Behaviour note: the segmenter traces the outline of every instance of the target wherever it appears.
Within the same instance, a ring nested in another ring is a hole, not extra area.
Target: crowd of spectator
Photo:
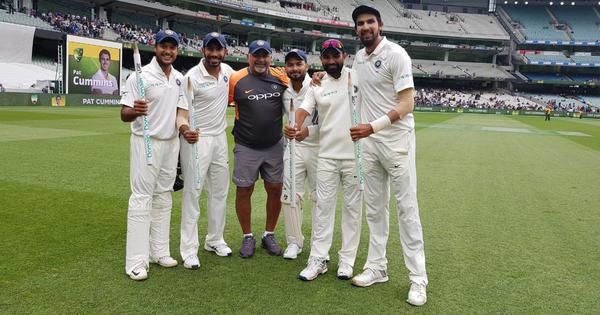
[[[86,16],[82,16],[73,14],[64,14],[60,12],[52,12],[43,12],[39,17],[51,25],[56,29],[68,34],[94,38],[102,38],[106,27],[110,24],[108,22],[95,19],[90,19]],[[37,14],[35,10],[31,10],[31,15],[35,17]]]
[[[154,38],[155,30],[148,27],[140,27],[136,25],[128,24],[115,23],[111,25],[111,28],[119,37],[116,39],[120,41],[131,42],[136,42],[147,45],[154,45]]]
[[[534,95],[525,94],[521,95],[506,91],[476,91],[456,90],[448,88],[421,88],[416,90],[415,97],[415,106],[438,106],[452,108],[519,110],[542,111],[548,106],[552,107],[554,111],[569,112],[600,112],[600,108],[587,104],[583,103],[574,96],[563,95],[554,97],[550,96]]]

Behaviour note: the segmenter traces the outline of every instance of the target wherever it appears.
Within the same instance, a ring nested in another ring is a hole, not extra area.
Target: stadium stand
[[[574,81],[591,81],[589,82],[595,81],[597,85],[599,82],[600,84],[600,75],[584,74],[569,74],[568,77],[572,79]]]
[[[570,57],[574,62],[579,63],[589,63],[600,64],[600,56],[589,56],[575,55],[571,55]],[[600,36],[598,37],[599,39],[600,37]]]
[[[524,55],[525,57],[526,58],[530,61],[539,62],[537,61],[546,62],[574,62],[563,54],[561,53],[559,54],[530,54]]]
[[[54,0],[50,1],[38,1],[38,9],[39,15],[42,13],[52,12],[62,14],[68,14],[76,16],[85,17],[88,19],[92,18],[91,14],[93,7],[89,3],[85,3],[73,1],[63,0]]]
[[[523,93],[523,95],[542,104],[549,104],[553,106],[555,111],[573,111],[579,108],[584,107],[588,105],[582,102],[574,96],[565,96],[559,95],[543,94]]]
[[[493,91],[479,91],[475,90],[467,91],[445,88],[446,89],[422,88],[416,90],[415,97],[415,104],[418,106],[434,106],[487,109],[506,109],[510,110],[515,109],[540,110],[544,107],[542,104],[529,99],[526,97],[515,95],[501,91],[491,92]]]
[[[571,7],[549,8],[554,15],[558,19],[559,23],[566,24],[571,28],[570,36],[575,40],[584,41],[594,41],[600,39],[600,32],[599,25],[600,19],[595,8],[590,9],[589,7],[570,6]]]
[[[53,28],[52,26],[40,19],[35,16],[28,14],[17,12],[10,14],[6,11],[0,9],[0,21],[16,24],[32,26],[41,29],[52,30]]]
[[[38,81],[46,81],[55,79],[55,71],[47,69],[44,67],[33,64],[17,63],[0,63],[0,68],[3,68],[0,72],[0,81],[8,92],[42,92],[42,87],[36,87]]]
[[[32,56],[32,64],[43,68],[50,71],[56,71],[56,68],[57,64],[54,59],[45,57],[37,56]]]
[[[142,28],[150,30],[156,30],[158,27],[156,18],[152,16],[146,15],[140,13],[132,14],[128,14],[128,13],[116,11],[112,13],[112,18],[110,22],[114,24],[115,23],[124,25],[128,25],[134,28]]]
[[[524,72],[526,73],[521,73],[523,74],[533,81],[570,81],[572,80],[568,77],[564,75],[557,73],[536,73]]]
[[[546,7],[542,7],[538,6],[534,7],[522,6],[514,6],[509,5],[500,7],[507,12],[513,22],[518,23],[522,26],[521,30],[527,39],[540,40],[570,40],[570,39],[566,32],[561,30],[556,30],[552,24],[553,20]]]
[[[526,47],[517,49],[542,51],[541,54],[520,55],[508,45],[510,26],[503,17],[504,28],[495,15],[407,9],[397,0],[316,0],[309,2],[294,1],[216,0],[206,8],[203,1],[197,2],[198,10],[191,9],[197,4],[188,4],[186,9],[172,6],[173,1],[121,0],[116,4],[104,2],[109,10],[108,21],[92,20],[92,8],[97,8],[99,2],[58,0],[54,1],[40,1],[39,12],[8,14],[0,9],[0,20],[10,20],[23,25],[32,25],[38,28],[51,29],[53,25],[59,32],[122,41],[138,41],[152,46],[154,33],[166,23],[184,36],[185,49],[201,50],[200,40],[206,33],[215,30],[215,24],[205,19],[198,19],[198,11],[213,17],[220,15],[232,17],[229,23],[217,22],[229,42],[229,55],[241,57],[238,62],[242,63],[248,51],[247,42],[260,36],[273,36],[274,61],[283,62],[286,51],[294,47],[300,47],[310,51],[312,42],[330,36],[342,36],[354,52],[355,38],[344,24],[352,26],[351,12],[358,4],[369,4],[378,7],[385,23],[384,29],[390,40],[404,39],[402,43],[413,57],[413,73],[426,87],[429,77],[442,85],[455,86],[461,82],[476,89],[482,86],[509,88],[512,83],[535,85],[554,84],[592,88],[600,82],[600,75],[595,74],[588,64],[600,63],[600,56],[595,56],[596,52],[585,48],[545,51],[549,46]],[[527,6],[505,5],[499,8],[499,16],[507,16],[528,39],[559,40],[600,40],[599,28],[600,14],[596,8]],[[478,108],[525,109],[539,110],[549,102],[556,105],[559,110],[573,110],[582,106],[600,110],[592,105],[600,103],[600,97],[552,97],[546,94],[517,94],[503,90],[420,89],[420,100],[455,107]],[[35,90],[40,83],[55,79],[56,64],[53,59],[36,57],[24,70],[13,70],[31,77],[18,84],[12,84],[0,77],[0,81],[8,88]],[[556,72],[549,66],[516,63],[514,75],[508,71],[506,57],[511,58],[537,62],[570,63],[570,69]],[[242,19],[261,26],[264,22],[275,27],[266,31],[239,24]],[[320,62],[318,52],[308,53],[308,64],[320,66]],[[253,15],[257,8],[269,9],[268,13]],[[133,70],[122,68],[122,81]],[[353,56],[349,56],[347,64],[352,64]],[[290,32],[291,27],[304,30]],[[300,17],[294,22],[294,15]],[[581,71],[581,64],[587,68]],[[280,12],[285,18],[274,12]],[[312,29],[306,23],[314,25]]]
[[[600,110],[600,96],[580,96],[580,98],[588,104],[588,105],[593,107],[596,108],[596,112]]]
[[[413,59],[413,69],[417,69],[421,72],[431,76],[453,78],[484,78],[504,80],[509,79],[513,79],[514,77],[502,69],[491,64],[479,63],[444,61]],[[420,74],[416,71],[413,71],[413,73]]]

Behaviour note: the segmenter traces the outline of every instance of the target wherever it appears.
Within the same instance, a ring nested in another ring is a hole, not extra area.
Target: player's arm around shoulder
[[[270,67],[270,71],[271,75],[272,75],[280,81],[283,85],[288,86],[289,84],[289,79],[283,67]]]

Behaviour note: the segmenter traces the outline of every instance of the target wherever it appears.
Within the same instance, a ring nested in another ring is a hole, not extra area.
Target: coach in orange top
[[[249,66],[234,73],[231,77],[229,89],[229,101],[235,103],[235,120],[233,132],[235,142],[234,151],[234,161],[233,182],[237,186],[236,195],[236,211],[244,236],[240,250],[240,258],[251,258],[254,254],[256,242],[251,230],[251,198],[259,172],[264,181],[264,185],[267,195],[266,209],[267,213],[265,231],[262,237],[262,246],[271,255],[281,255],[281,250],[276,241],[274,232],[281,209],[280,195],[282,190],[283,176],[283,150],[284,152],[282,129],[283,103],[283,93],[288,84],[288,78],[284,72],[270,67],[272,60],[270,44],[266,41],[258,40],[252,42],[249,46],[248,62]]]

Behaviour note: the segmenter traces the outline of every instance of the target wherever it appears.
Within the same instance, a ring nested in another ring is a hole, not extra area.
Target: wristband
[[[371,122],[370,123],[374,133],[376,133],[381,130],[391,125],[391,121],[387,114],[386,114]]]

